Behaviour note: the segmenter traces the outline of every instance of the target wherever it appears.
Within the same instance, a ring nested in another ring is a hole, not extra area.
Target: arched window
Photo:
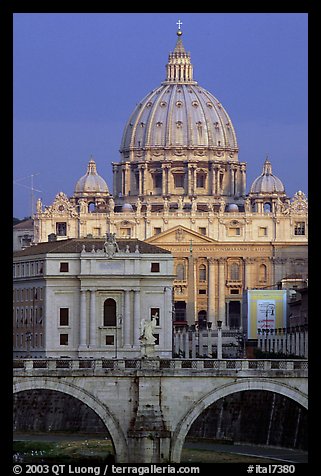
[[[270,202],[266,202],[265,204],[264,202],[264,213],[270,213],[272,211],[272,207]]]
[[[203,264],[199,266],[199,281],[202,282],[206,281],[206,266]]]
[[[88,205],[88,212],[91,213],[95,211],[96,207],[94,202],[90,202]]]
[[[184,264],[180,263],[176,265],[176,279],[179,280],[185,280],[185,268]]]
[[[104,314],[103,325],[106,326],[116,326],[116,303],[114,299],[110,298],[109,298],[105,300],[104,305]]]
[[[262,282],[266,282],[267,280],[267,266],[265,264],[261,264],[259,267],[259,281]]]

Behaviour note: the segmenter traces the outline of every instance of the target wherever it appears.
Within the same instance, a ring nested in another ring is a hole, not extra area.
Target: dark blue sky
[[[247,162],[247,192],[253,180],[261,173],[267,153],[272,163],[273,173],[281,179],[289,196],[300,190],[307,194],[308,161],[307,156],[307,45],[308,15],[303,13],[119,13],[22,14],[14,14],[14,155],[13,166],[14,178],[20,185],[14,184],[14,216],[21,218],[31,214],[30,176],[35,173],[34,187],[42,191],[34,193],[35,198],[41,197],[45,205],[50,205],[59,190],[72,196],[77,180],[85,174],[90,155],[96,160],[98,173],[105,178],[112,193],[112,162],[120,161],[119,147],[125,123],[138,102],[165,79],[165,68],[169,52],[175,48],[177,20],[182,20],[183,42],[186,50],[190,51],[196,81],[220,100],[230,116],[236,131],[239,147],[239,160]]]

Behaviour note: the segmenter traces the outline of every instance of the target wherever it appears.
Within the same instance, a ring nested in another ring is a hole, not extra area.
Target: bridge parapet
[[[280,359],[224,359],[220,360],[216,359],[97,359],[76,359],[15,359],[13,363],[14,375],[19,375],[28,372],[39,374],[43,372],[47,373],[60,373],[66,375],[74,372],[94,375],[110,373],[124,373],[128,374],[140,371],[146,373],[157,373],[176,374],[189,373],[190,375],[205,374],[215,375],[220,376],[237,374],[239,376],[259,375],[263,376],[284,375],[292,375],[306,377],[308,373],[308,360],[302,359]]]

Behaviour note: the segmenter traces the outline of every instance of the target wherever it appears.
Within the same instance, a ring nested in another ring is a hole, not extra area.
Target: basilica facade
[[[57,240],[69,238],[101,238],[112,232],[120,239],[135,238],[168,250],[174,257],[173,298],[176,324],[190,324],[222,321],[223,327],[242,329],[244,313],[243,304],[246,289],[273,289],[286,278],[295,276],[304,282],[307,278],[308,204],[305,193],[299,191],[292,197],[287,196],[283,182],[273,174],[272,163],[268,156],[259,165],[261,172],[247,190],[246,175],[246,162],[240,161],[236,133],[230,117],[220,101],[193,79],[193,68],[190,55],[183,46],[182,31],[178,29],[176,47],[168,56],[165,80],[140,101],[126,123],[121,141],[119,162],[113,162],[113,192],[98,172],[94,158],[90,156],[87,171],[77,182],[72,196],[59,192],[50,206],[45,206],[38,200],[34,223],[35,243],[44,242],[53,237]]]

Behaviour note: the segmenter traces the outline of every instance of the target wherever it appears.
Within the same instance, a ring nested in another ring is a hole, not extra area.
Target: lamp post
[[[217,320],[218,337],[217,344],[217,359],[222,359],[222,322],[221,320]]]

